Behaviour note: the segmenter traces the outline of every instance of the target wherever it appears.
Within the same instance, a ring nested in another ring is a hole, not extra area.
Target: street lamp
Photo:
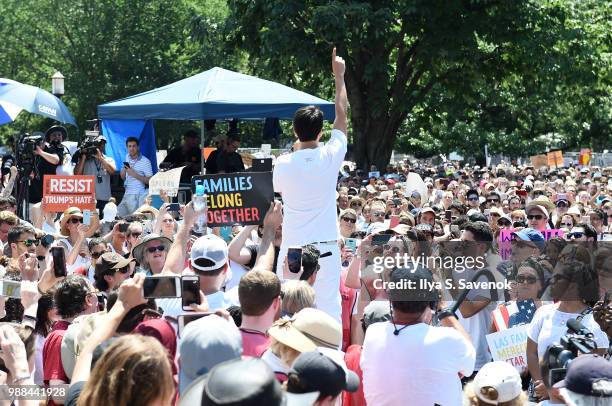
[[[60,97],[64,95],[64,81],[65,77],[58,71],[51,76],[52,88],[52,92],[55,96]]]

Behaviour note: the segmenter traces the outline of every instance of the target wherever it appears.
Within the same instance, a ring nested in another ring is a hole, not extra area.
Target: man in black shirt
[[[181,174],[181,183],[190,183],[192,176],[200,174],[202,154],[199,145],[199,137],[197,132],[193,130],[189,130],[184,134],[182,145],[169,151],[168,155],[160,165],[160,168],[165,169],[170,169],[185,166]]]
[[[237,151],[240,146],[240,137],[236,134],[230,134],[228,137],[223,149],[218,149],[212,152],[206,161],[205,167],[206,169],[206,174],[230,173],[241,172],[245,170],[244,164],[240,155]]]
[[[57,166],[62,165],[64,152],[64,148],[62,142],[67,135],[67,130],[62,126],[52,126],[45,134],[45,143],[37,146],[34,152],[36,156],[36,170],[33,178],[31,179],[29,191],[29,203],[33,204],[42,201],[44,175],[55,175]]]

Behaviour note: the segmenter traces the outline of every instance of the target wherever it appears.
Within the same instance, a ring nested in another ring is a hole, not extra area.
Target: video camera
[[[559,344],[555,343],[548,347],[543,357],[544,369],[548,368],[548,377],[544,376],[546,387],[550,388],[556,383],[564,379],[570,362],[581,354],[588,354],[593,352],[597,347],[593,337],[593,333],[586,328],[582,323],[576,319],[569,319],[566,324],[570,333],[561,337]]]
[[[98,148],[101,141],[101,137],[100,132],[96,130],[97,131],[85,131],[85,135],[79,144],[77,150],[74,154],[72,160],[74,164],[79,161],[81,155],[83,155],[87,158],[92,157],[97,154]]]
[[[19,136],[15,149],[16,153],[16,162],[21,172],[30,172],[35,166],[35,152],[37,146],[42,146],[44,142],[44,134],[41,132],[35,132],[31,135],[26,133]],[[4,166],[9,164],[4,161],[2,170],[4,171]],[[9,166],[8,170],[10,170]]]

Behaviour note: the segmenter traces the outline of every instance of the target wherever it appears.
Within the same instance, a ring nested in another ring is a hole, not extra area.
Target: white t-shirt
[[[568,329],[566,324],[569,319],[576,319],[581,313],[567,313],[557,310],[558,304],[543,305],[537,310],[530,324],[528,336],[531,340],[537,343],[538,355],[539,358],[543,357],[546,350],[551,344],[558,342],[562,336],[568,333]],[[593,317],[592,313],[583,316],[581,323],[593,333],[597,348],[608,348],[609,342],[607,335],[601,329]]]
[[[299,150],[290,154],[282,155],[277,158],[273,174],[274,190],[282,195],[283,203],[283,235],[281,249],[294,246],[302,246],[309,243],[334,240],[338,239],[339,235],[336,206],[336,188],[338,174],[347,150],[347,139],[345,134],[338,130],[332,130],[330,140],[325,145],[312,149]]]
[[[182,307],[182,298],[158,298],[160,299],[155,299],[157,306],[162,308],[164,312],[164,316],[168,316],[176,319],[180,315],[186,313]],[[228,298],[226,298],[225,292],[220,291],[212,294],[206,295],[207,303],[208,301],[209,311],[213,312],[219,308],[225,309],[233,304]]]
[[[459,406],[462,402],[462,388],[459,375],[470,376],[474,370],[475,352],[473,347],[457,330],[446,327],[435,327],[422,323],[405,327],[397,336],[393,334],[394,326],[389,322],[373,323],[366,332],[360,364],[363,372],[364,395],[368,405],[384,406],[411,405],[430,405]]]

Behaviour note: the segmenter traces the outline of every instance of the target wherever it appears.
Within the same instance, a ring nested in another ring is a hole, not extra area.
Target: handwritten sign
[[[70,207],[77,207],[83,210],[95,210],[96,206],[95,189],[94,184],[95,180],[95,176],[74,176],[58,175],[44,175],[43,182],[43,193],[42,206],[43,210],[50,212],[62,212]]]
[[[368,173],[368,178],[372,178],[373,177],[377,179],[380,178],[380,172],[378,171],[373,171]]]
[[[546,155],[536,155],[530,157],[531,165],[536,169],[538,169],[542,167],[546,167],[548,164],[548,160]]]
[[[166,171],[156,173],[149,181],[149,195],[159,195],[162,190],[169,196],[176,196],[178,192],[180,181],[181,173],[184,167],[176,168]]]
[[[514,229],[501,229],[498,242],[499,253],[502,259],[506,260],[510,259],[512,254],[511,241],[517,238],[512,234],[517,231]],[[547,241],[554,237],[563,237],[563,230],[559,229],[548,229],[540,231],[543,236],[545,241]]]
[[[582,148],[580,151],[579,156],[578,163],[583,166],[587,166],[591,163],[592,153],[590,148]]]
[[[261,224],[274,196],[271,172],[250,172],[246,173],[221,174],[196,176],[192,177],[192,192],[197,185],[203,185],[208,209],[208,227],[214,227],[238,224],[245,225],[254,225]]]
[[[563,167],[564,163],[563,158],[562,151],[558,150],[547,153],[546,158],[547,156],[547,163],[549,167],[554,168]]]
[[[486,339],[492,356],[495,361],[503,361],[508,363],[515,367],[520,372],[527,370],[527,355],[526,357],[527,335],[529,325],[524,324],[506,330],[486,335]]]

